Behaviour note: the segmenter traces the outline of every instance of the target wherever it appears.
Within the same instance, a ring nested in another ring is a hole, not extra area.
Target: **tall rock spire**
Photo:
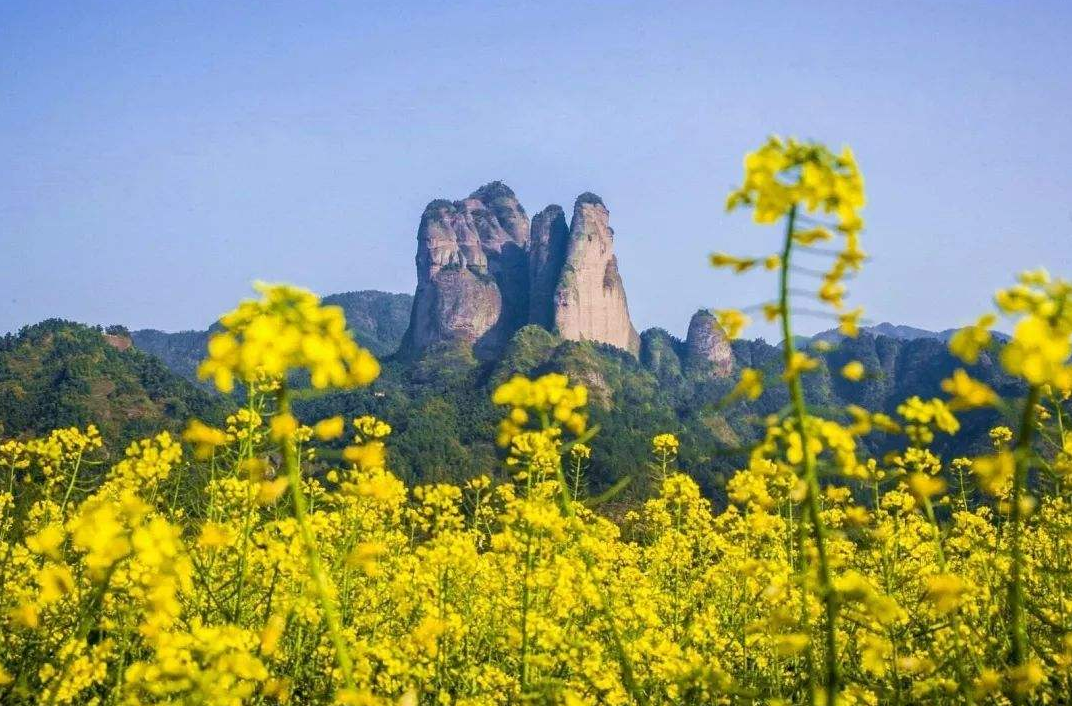
[[[509,188],[500,182],[492,182],[461,201],[435,200],[426,207],[419,226],[416,261],[418,281],[409,327],[403,341],[402,350],[407,353],[417,353],[437,343],[456,342],[471,344],[479,357],[492,357],[519,326],[524,324],[528,314],[528,284],[527,280],[529,224],[526,214]]]
[[[530,223],[525,211],[510,188],[500,181],[494,181],[476,190],[462,204],[478,235],[482,249],[488,263],[488,272],[494,279],[500,291],[502,307],[497,330],[486,342],[489,352],[493,354],[519,328],[527,322],[529,312],[528,253],[530,234]]]
[[[460,201],[435,200],[427,206],[420,221],[416,260],[418,283],[408,328],[399,352],[411,356],[443,342],[470,344],[477,358],[493,359],[516,331],[526,324],[537,324],[570,340],[588,340],[613,345],[638,355],[640,342],[629,316],[625,293],[613,251],[613,231],[609,225],[609,214],[600,197],[586,193],[577,198],[569,227],[562,207],[550,205],[530,221],[511,188],[498,181],[487,184]]]
[[[630,320],[625,292],[613,250],[614,231],[609,225],[609,213],[601,198],[591,193],[583,193],[575,202],[565,259],[555,293],[554,306],[554,322],[557,332],[565,338],[573,340],[589,340],[606,343],[629,351],[636,355],[639,351],[639,337]]]
[[[569,239],[569,230],[563,209],[557,205],[550,205],[533,218],[531,230],[531,244],[529,254],[529,299],[530,303],[528,321],[550,330],[554,329],[555,293],[565,260]]]

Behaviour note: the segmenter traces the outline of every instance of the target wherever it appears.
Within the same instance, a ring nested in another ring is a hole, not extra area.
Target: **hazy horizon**
[[[774,282],[763,275],[732,277],[706,265],[711,250],[763,255],[776,249],[777,231],[722,212],[725,194],[741,177],[741,157],[773,132],[853,146],[868,185],[864,247],[873,258],[850,290],[871,319],[938,331],[966,323],[988,308],[992,290],[1009,283],[1017,271],[1048,264],[1067,277],[1072,236],[1071,88],[1062,69],[1072,64],[1072,6],[1052,1],[1010,5],[968,3],[810,4],[619,3],[409,3],[399,6],[148,3],[131,6],[12,2],[0,8],[0,154],[6,167],[0,179],[0,332],[52,317],[170,331],[203,328],[250,291],[252,279],[291,281],[323,294],[366,289],[412,293],[417,224],[424,205],[435,198],[461,199],[482,184],[499,178],[513,188],[530,216],[552,202],[569,208],[579,193],[593,190],[607,202],[632,317],[638,329],[659,326],[679,335],[699,307],[744,307],[769,298]],[[802,333],[831,328],[829,321],[801,319]],[[745,336],[775,338],[771,328],[757,324]]]

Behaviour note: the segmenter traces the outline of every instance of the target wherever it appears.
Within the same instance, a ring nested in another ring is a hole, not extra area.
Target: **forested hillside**
[[[762,433],[764,417],[780,410],[789,402],[784,386],[770,384],[757,400],[723,401],[736,383],[738,372],[727,376],[682,362],[684,343],[662,331],[645,332],[644,361],[610,345],[562,340],[538,326],[527,326],[515,334],[499,360],[479,363],[464,346],[442,347],[417,360],[387,360],[382,376],[368,389],[305,399],[297,409],[311,420],[337,413],[349,416],[372,414],[389,421],[396,428],[389,451],[394,469],[411,481],[459,480],[497,466],[493,424],[497,413],[490,401],[491,389],[515,373],[531,376],[559,371],[589,388],[591,419],[600,426],[599,442],[594,444],[589,477],[593,492],[631,475],[631,492],[642,496],[649,490],[649,445],[653,434],[672,431],[682,440],[680,462],[712,496],[719,496],[728,476],[746,461],[743,450]],[[862,332],[858,339],[848,339],[818,356],[822,367],[804,376],[806,397],[815,408],[835,414],[849,403],[895,415],[897,406],[910,396],[946,398],[939,384],[962,366],[938,339],[903,340]],[[938,436],[933,447],[949,456],[984,452],[989,446],[988,431],[999,419],[991,410],[961,414],[962,428],[955,436]],[[732,343],[735,371],[746,366],[764,371],[771,382],[780,376],[781,349],[762,341],[736,341]],[[968,372],[1010,398],[1024,394],[1022,388],[985,354]],[[843,378],[838,371],[851,360],[860,360],[869,372],[858,383]],[[877,454],[895,441],[878,435],[868,440]]]
[[[124,330],[116,328],[114,334],[105,334],[101,329],[54,318],[0,338],[0,430],[5,437],[42,433],[55,428],[95,424],[113,445],[157,433],[162,429],[179,430],[189,416],[220,420],[230,401],[200,389],[168,368],[161,360],[132,346]]]

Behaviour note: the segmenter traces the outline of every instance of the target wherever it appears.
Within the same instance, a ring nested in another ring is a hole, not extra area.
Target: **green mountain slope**
[[[390,355],[405,330],[412,297],[378,292],[353,292],[324,298],[343,307],[357,339],[374,350],[383,362],[383,375],[368,389],[303,398],[296,409],[307,422],[335,414],[376,414],[396,429],[390,448],[393,467],[412,482],[458,480],[500,468],[493,437],[500,412],[489,403],[491,391],[510,376],[563,372],[590,389],[592,422],[600,426],[587,478],[595,492],[628,475],[632,478],[632,493],[644,494],[649,484],[648,449],[653,434],[675,432],[682,440],[681,463],[716,497],[726,477],[746,460],[741,451],[762,432],[762,418],[784,408],[789,398],[779,379],[782,350],[761,340],[733,342],[734,373],[720,377],[712,367],[687,362],[685,343],[659,328],[644,331],[640,359],[609,345],[563,340],[535,324],[518,330],[497,360],[477,361],[468,345],[442,344],[413,359]],[[177,428],[188,416],[212,417],[225,402],[190,383],[204,354],[209,332],[164,333],[150,330],[133,333],[134,349],[119,351],[98,330],[60,321],[48,321],[4,339],[0,351],[0,420],[9,436],[94,421],[111,437],[124,441],[165,427]],[[937,336],[892,337],[865,330],[857,339],[837,339],[830,351],[819,354],[823,367],[804,376],[806,397],[816,411],[836,418],[848,403],[892,414],[907,396],[941,397],[940,382],[960,366]],[[988,447],[987,431],[1000,421],[993,411],[961,415],[963,429],[954,437],[939,436],[933,448],[950,456],[984,452]],[[765,371],[769,387],[759,399],[722,405],[744,366]],[[985,354],[969,372],[1010,398],[1023,391]],[[849,359],[863,362],[870,374],[860,382],[848,382],[837,373]],[[876,455],[903,443],[901,439],[876,436],[865,442]]]
[[[681,466],[689,469],[709,494],[718,496],[728,475],[746,461],[742,449],[759,436],[764,416],[783,409],[789,397],[779,380],[782,350],[762,341],[734,342],[735,371],[746,365],[765,371],[770,386],[759,399],[722,406],[721,402],[735,383],[737,373],[724,378],[682,364],[683,343],[663,331],[647,331],[640,361],[619,349],[589,342],[564,341],[536,325],[520,329],[497,362],[480,363],[463,347],[433,349],[417,361],[386,360],[382,377],[369,389],[306,400],[297,407],[304,418],[311,420],[334,414],[376,414],[396,427],[391,447],[393,465],[411,481],[457,480],[498,468],[493,429],[500,415],[488,399],[495,386],[516,372],[532,376],[555,370],[589,387],[591,419],[602,429],[593,446],[592,466],[588,475],[593,490],[601,490],[626,475],[633,477],[632,492],[643,493],[649,484],[649,446],[652,435],[670,430],[682,439]],[[813,408],[836,418],[849,403],[892,414],[907,396],[944,397],[939,383],[960,365],[939,340],[928,338],[905,340],[865,333],[821,355],[823,367],[805,376],[806,398]],[[937,438],[934,448],[950,456],[984,452],[988,447],[987,431],[1001,420],[992,411],[961,414],[963,429],[956,436]],[[1019,396],[1023,390],[986,355],[968,371],[1006,396]],[[867,379],[853,384],[837,373],[848,360],[860,359],[871,372]],[[904,439],[876,435],[866,442],[875,454],[904,444]]]
[[[131,347],[124,331],[115,331],[116,335],[106,335],[100,329],[54,318],[0,338],[0,428],[3,436],[18,436],[46,432],[54,428],[95,423],[110,443],[116,445],[166,429],[177,430],[191,416],[217,420],[223,415],[225,401],[197,388],[168,368],[160,359]]]
[[[379,357],[385,357],[396,352],[408,325],[413,298],[410,294],[389,293],[375,290],[363,290],[329,295],[322,299],[325,304],[340,306],[344,311],[346,319],[358,342]]]

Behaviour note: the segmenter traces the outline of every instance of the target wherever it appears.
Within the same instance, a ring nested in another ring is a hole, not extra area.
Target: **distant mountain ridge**
[[[728,341],[709,309],[693,313],[684,340],[656,327],[638,334],[630,320],[625,291],[614,252],[614,235],[605,201],[590,192],[576,197],[571,218],[560,206],[550,205],[530,219],[512,190],[501,182],[490,182],[459,201],[435,199],[424,208],[417,230],[415,262],[418,282],[414,296],[371,291],[329,295],[323,301],[342,306],[357,340],[382,358],[383,374],[370,389],[334,393],[298,404],[303,418],[373,413],[389,420],[398,432],[392,446],[392,464],[412,481],[457,479],[489,470],[497,461],[492,436],[498,413],[488,399],[494,386],[511,375],[562,372],[589,388],[593,418],[604,430],[593,456],[592,481],[597,485],[609,484],[624,474],[643,474],[650,436],[668,430],[683,437],[683,458],[712,493],[738,460],[728,450],[755,442],[758,420],[783,408],[788,400],[779,380],[781,347],[760,341]],[[961,365],[945,346],[954,329],[938,332],[881,322],[849,340],[832,330],[798,340],[802,348],[825,340],[833,349],[817,352],[822,367],[805,376],[806,397],[813,406],[836,417],[850,403],[894,414],[899,403],[909,396],[942,396],[940,381]],[[160,356],[173,370],[192,379],[206,346],[208,331],[168,334],[147,330],[132,333],[135,346]],[[984,448],[992,414],[965,414],[965,432],[955,438],[938,440],[936,448],[955,452]],[[758,400],[719,407],[743,366],[763,370],[769,387]],[[985,354],[971,372],[996,388],[1015,392],[1015,385]],[[850,360],[861,360],[869,373],[862,382],[847,382],[837,371]],[[880,447],[892,441],[867,441]]]
[[[915,327],[882,322],[873,326],[860,327],[860,331],[900,340],[906,340],[931,339],[947,343],[959,329],[951,328],[940,331],[932,331]],[[810,340],[821,340],[833,343],[841,341],[844,337],[837,329],[831,329],[814,335]],[[1004,341],[1009,338],[1006,334],[996,331],[991,332],[998,341]]]
[[[322,300],[325,304],[337,305],[343,308],[347,322],[358,342],[379,357],[385,357],[397,351],[408,323],[413,300],[412,295],[369,290],[362,290],[325,296]],[[134,346],[159,358],[173,371],[189,380],[197,382],[196,368],[205,356],[208,339],[218,323],[205,330],[166,332],[154,329],[137,330],[130,333]]]

